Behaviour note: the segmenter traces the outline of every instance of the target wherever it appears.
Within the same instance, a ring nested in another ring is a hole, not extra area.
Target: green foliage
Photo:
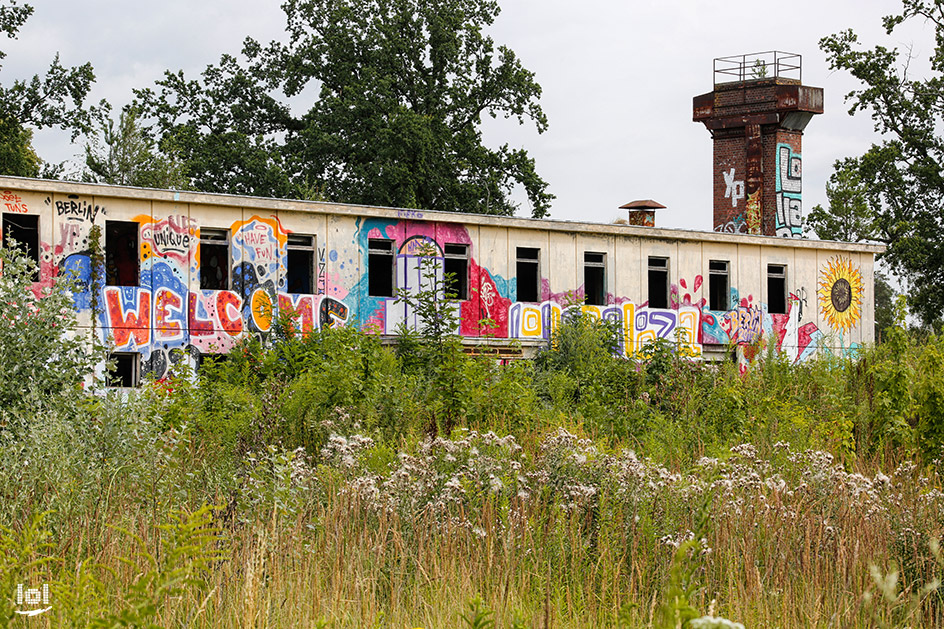
[[[55,127],[71,131],[73,140],[80,134],[90,130],[94,108],[86,109],[83,104],[94,80],[94,73],[90,64],[69,68],[61,65],[57,54],[44,76],[36,75],[29,79],[17,79],[0,88],[0,174],[35,177],[40,175],[41,161],[31,146],[32,129]],[[14,38],[34,10],[30,4],[19,5],[15,0],[5,0],[0,7],[0,29],[10,38]],[[0,60],[7,56],[0,50]]]
[[[845,70],[863,84],[862,88],[851,92],[846,98],[851,102],[850,114],[868,110],[882,139],[863,155],[837,162],[829,211],[813,213],[814,227],[828,236],[839,236],[880,241],[887,244],[889,250],[881,256],[896,273],[910,280],[911,307],[926,324],[940,325],[944,311],[944,288],[938,280],[944,269],[941,241],[936,237],[944,225],[939,207],[944,199],[944,139],[939,123],[939,112],[944,102],[944,85],[939,77],[944,67],[944,4],[939,0],[902,0],[902,13],[884,18],[883,23],[889,36],[904,21],[913,19],[926,20],[934,30],[935,41],[930,54],[931,77],[924,79],[908,76],[911,50],[902,56],[897,49],[878,46],[870,50],[860,50],[858,38],[851,29],[822,39],[819,44],[826,53],[831,70]]]
[[[894,445],[913,445],[913,434],[911,427],[915,410],[914,391],[912,387],[917,375],[914,364],[906,358],[911,354],[911,344],[906,332],[900,328],[894,328],[887,334],[887,339],[881,349],[889,353],[887,359],[876,364],[874,370],[874,399],[873,428],[876,432],[877,439],[873,442],[879,445],[890,443]]]
[[[431,246],[419,252],[419,269],[420,285],[411,291],[398,290],[397,303],[405,305],[406,311],[416,316],[418,330],[413,329],[404,321],[398,328],[399,336],[397,352],[406,373],[420,376],[420,381],[427,385],[425,400],[429,421],[428,430],[434,434],[441,430],[448,435],[468,413],[468,404],[473,391],[470,376],[474,366],[463,350],[459,330],[459,303],[446,294],[447,279],[442,270],[442,263]]]
[[[205,505],[192,513],[179,512],[171,514],[171,522],[160,526],[162,533],[160,548],[152,552],[143,538],[127,532],[138,543],[139,552],[136,558],[125,558],[128,564],[137,568],[136,559],[143,560],[144,570],[138,574],[119,605],[120,611],[108,613],[103,617],[92,621],[91,627],[137,627],[156,628],[161,626],[154,620],[162,605],[192,588],[205,588],[206,577],[214,564],[222,558],[222,552],[217,546],[220,535],[219,528],[213,524],[213,509]]]
[[[461,614],[464,625],[471,629],[489,629],[495,627],[495,623],[492,618],[493,612],[487,608],[481,598],[477,597],[468,603],[468,614]]]
[[[167,154],[160,150],[152,139],[145,134],[138,121],[138,113],[132,108],[123,109],[119,116],[117,128],[114,120],[109,117],[111,107],[104,107],[97,117],[97,133],[85,146],[85,168],[81,179],[90,182],[153,188],[186,189],[188,184],[181,162],[173,152]]]
[[[912,627],[915,619],[922,617],[922,610],[939,606],[941,598],[941,578],[944,573],[944,557],[941,552],[939,541],[935,538],[931,538],[928,544],[931,557],[932,577],[924,583],[900,583],[901,572],[894,568],[885,574],[875,565],[870,566],[870,574],[873,584],[862,596],[862,602],[869,612],[874,627],[887,628]]]
[[[4,593],[15,593],[17,584],[26,583],[35,583],[34,579],[41,571],[44,566],[52,561],[49,552],[53,545],[50,540],[51,535],[44,525],[45,514],[40,514],[32,517],[25,522],[21,530],[16,531],[0,526],[0,587]],[[0,597],[0,624],[5,625],[16,617],[13,611],[15,599],[9,594]]]
[[[884,338],[884,332],[895,324],[894,311],[894,302],[896,294],[884,274],[876,272],[874,282],[875,308],[874,337],[877,343],[881,343]]]
[[[805,231],[814,231],[819,239],[852,242],[874,240],[877,235],[873,218],[873,212],[866,197],[866,189],[855,167],[855,160],[846,159],[837,161],[834,166],[834,171],[826,185],[828,208],[817,205],[811,209],[806,218]]]
[[[74,407],[80,394],[83,379],[94,370],[96,354],[88,340],[75,334],[77,317],[72,300],[72,290],[76,287],[70,278],[60,277],[51,283],[36,284],[32,281],[39,273],[34,263],[17,249],[2,249],[3,267],[0,277],[0,431],[19,431],[38,413],[59,410],[69,413]]]
[[[944,337],[934,337],[929,339],[920,355],[916,371],[924,376],[917,378],[914,387],[914,400],[917,417],[916,438],[927,459],[944,459],[944,377],[940,376],[944,373]]]
[[[540,133],[548,124],[538,101],[542,89],[509,48],[497,45],[485,32],[500,12],[496,0],[394,0],[292,0],[282,5],[287,17],[286,42],[273,42],[266,46],[247,38],[243,48],[244,62],[225,54],[218,65],[208,67],[198,82],[168,71],[158,88],[137,90],[137,100],[163,143],[178,147],[194,189],[285,198],[309,198],[312,190],[329,199],[351,203],[510,215],[517,209],[511,198],[512,187],[520,185],[528,195],[532,217],[546,216],[552,197],[526,151],[505,145],[493,150],[482,143],[481,116],[531,119]],[[293,115],[287,101],[308,89],[320,89],[318,101],[300,116]]]
[[[0,119],[0,172],[11,175],[29,177],[39,177],[41,169],[42,161],[32,147],[33,130],[24,127],[10,118]]]
[[[636,431],[632,414],[626,414],[638,392],[639,380],[635,363],[622,359],[614,353],[622,339],[620,327],[596,319],[576,306],[568,309],[556,329],[549,345],[535,360],[536,382],[539,393],[551,402],[554,407],[566,412],[576,411],[593,424],[615,436],[624,437]]]

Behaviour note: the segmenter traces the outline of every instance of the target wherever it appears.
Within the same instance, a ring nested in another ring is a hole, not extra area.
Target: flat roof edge
[[[773,247],[793,247],[852,251],[868,253],[883,253],[886,245],[803,239],[790,239],[766,236],[671,228],[646,227],[604,223],[593,223],[552,219],[536,219],[471,213],[356,205],[333,202],[284,199],[204,192],[167,190],[92,183],[0,176],[0,189],[84,195],[159,202],[197,204],[251,208],[280,211],[313,212],[355,216],[372,216],[382,218],[432,221],[484,225],[633,237],[662,240],[705,241]]]

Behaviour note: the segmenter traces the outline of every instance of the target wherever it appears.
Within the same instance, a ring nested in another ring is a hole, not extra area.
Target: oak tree
[[[517,209],[512,190],[521,185],[528,197],[532,217],[546,216],[552,197],[526,150],[505,145],[494,148],[485,145],[482,134],[482,116],[514,118],[521,124],[530,121],[542,133],[548,124],[539,103],[542,88],[509,48],[498,45],[485,32],[501,11],[496,0],[287,0],[283,5],[287,20],[286,40],[265,45],[247,38],[240,59],[227,55],[205,70],[200,80],[187,80],[181,72],[166,73],[155,89],[137,90],[137,99],[162,141],[172,141],[180,150],[195,189],[274,196],[305,197],[317,196],[341,202],[510,215]],[[308,103],[315,92],[318,98],[295,113],[298,101]]]
[[[33,130],[54,127],[71,131],[73,139],[90,129],[93,109],[85,109],[84,102],[94,80],[93,68],[89,63],[70,68],[62,66],[57,53],[45,75],[35,75],[28,79],[18,79],[0,86],[0,174],[34,177],[41,175],[42,161],[32,147]],[[0,6],[0,31],[13,40],[33,11],[33,7],[27,4],[19,5],[16,0],[4,0]],[[0,61],[7,56],[0,50]]]
[[[850,113],[869,112],[880,137],[865,154],[838,162],[832,182],[845,196],[831,196],[829,209],[819,216],[811,215],[814,230],[820,237],[883,242],[889,248],[882,257],[894,272],[908,280],[911,309],[927,324],[940,325],[944,311],[944,241],[940,238],[944,225],[944,119],[944,0],[903,0],[903,13],[883,18],[883,24],[889,35],[906,20],[923,19],[934,28],[935,38],[927,77],[917,78],[909,73],[911,53],[879,46],[862,50],[855,32],[849,30],[823,38],[819,43],[827,55],[830,69],[847,71],[862,83],[862,87],[849,93]]]

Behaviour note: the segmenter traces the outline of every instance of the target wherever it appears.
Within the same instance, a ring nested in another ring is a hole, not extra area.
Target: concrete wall
[[[248,334],[268,334],[277,311],[289,312],[299,330],[338,325],[357,325],[376,333],[392,334],[400,321],[416,325],[415,315],[393,298],[368,295],[368,239],[386,238],[394,242],[397,288],[404,291],[418,291],[419,250],[428,246],[440,257],[446,243],[469,246],[469,298],[456,304],[461,320],[459,332],[471,342],[488,338],[533,340],[548,339],[564,312],[583,298],[584,252],[605,253],[606,306],[583,306],[595,315],[618,323],[624,331],[623,354],[632,355],[659,336],[678,342],[682,351],[695,358],[733,343],[745,346],[764,336],[794,360],[804,360],[818,351],[850,352],[873,339],[873,246],[625,226],[543,221],[144,190],[2,178],[4,219],[19,214],[39,215],[41,279],[34,288],[40,290],[63,272],[74,272],[84,284],[76,299],[82,325],[100,335],[115,352],[139,353],[142,373],[164,376],[175,363],[227,351]],[[103,232],[107,221],[131,221],[137,225],[140,274],[138,286],[106,286],[90,266],[93,225]],[[210,228],[226,230],[230,249],[228,290],[201,290],[200,235]],[[316,242],[313,294],[290,294],[286,285],[287,242],[290,234],[312,235]],[[540,302],[518,301],[515,257],[518,246],[540,249]],[[650,255],[669,259],[670,303],[667,309],[649,308],[647,267]],[[728,262],[729,301],[726,311],[709,310],[708,267],[711,260]],[[787,267],[788,311],[780,315],[768,312],[767,264]]]

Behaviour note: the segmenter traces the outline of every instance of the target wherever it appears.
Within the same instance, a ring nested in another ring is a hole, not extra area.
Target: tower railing
[[[761,79],[783,78],[796,80],[802,83],[802,56],[798,54],[779,51],[768,51],[756,53],[714,58],[714,85],[737,82],[744,82]]]

